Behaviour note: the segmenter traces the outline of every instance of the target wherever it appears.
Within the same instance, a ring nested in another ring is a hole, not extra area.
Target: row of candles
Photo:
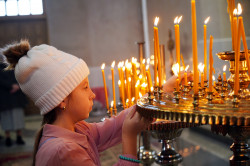
[[[142,95],[153,88],[149,66],[145,69],[145,58],[143,64],[142,62],[138,63],[136,59],[132,58],[131,62],[120,62],[118,65],[119,80],[118,84],[119,86],[120,96],[124,108],[129,107],[132,103],[137,101],[139,94]],[[246,42],[245,32],[243,23],[243,19],[241,15],[242,11],[241,5],[239,3],[238,8],[234,10],[233,20],[231,18],[232,28],[232,38],[233,48],[235,51],[235,77],[234,92],[236,96],[238,94],[239,86],[239,65],[240,47],[241,37],[242,37],[245,54],[247,62],[247,66],[250,74],[250,66],[247,43]],[[192,33],[193,61],[193,71],[194,75],[193,86],[194,95],[198,95],[198,88],[199,78],[198,67],[197,44],[197,34],[196,15],[196,11],[195,0],[191,0]],[[163,84],[162,69],[162,60],[160,54],[158,27],[159,17],[156,17],[154,23],[154,88],[160,87],[161,88]],[[177,90],[179,89],[178,87],[180,79],[180,59],[183,59],[180,54],[180,24],[182,16],[175,18],[174,23],[175,33],[176,55],[176,65],[174,65],[179,67],[173,67],[177,76]],[[204,23],[204,62],[201,77],[201,86],[204,86],[204,81],[207,81],[207,24],[210,18],[209,16]],[[212,74],[214,70],[213,65],[213,57],[212,53],[213,41],[213,36],[210,35],[209,52],[209,87],[208,91],[211,92],[213,91],[213,86],[212,84],[213,78]],[[115,83],[114,80],[114,68],[115,62],[113,62],[111,66],[113,96],[112,106],[116,111]],[[109,111],[108,97],[104,72],[104,65],[102,65],[102,72],[105,92],[106,104]],[[231,15],[231,9],[233,5],[231,5],[233,0],[228,0],[229,4],[230,12]],[[187,85],[187,74],[185,71],[184,76],[184,81]],[[137,68],[141,67],[141,71],[137,72]],[[224,80],[226,80],[225,71],[223,75]],[[148,60],[148,66],[149,64],[149,58]],[[184,64],[184,60],[182,63]]]
[[[119,88],[119,92],[121,101],[123,108],[131,107],[130,106],[137,102],[138,99],[152,88],[152,82],[150,68],[150,59],[147,59],[147,64],[146,66],[146,61],[144,58],[141,63],[137,62],[137,59],[133,57],[131,61],[127,60],[125,61],[119,62],[117,66],[119,78],[118,84]],[[105,95],[107,111],[108,109],[112,115],[112,110],[117,110],[116,104],[115,87],[114,68],[115,70],[115,61],[111,64],[112,86],[113,101],[111,101],[111,107],[109,108],[108,94],[107,91],[106,79],[104,69],[105,71],[105,64],[101,65],[103,79]],[[159,83],[159,78],[158,81]]]

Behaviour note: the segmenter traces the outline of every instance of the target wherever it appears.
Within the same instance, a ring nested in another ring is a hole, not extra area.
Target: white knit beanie
[[[16,65],[15,70],[15,75],[18,82],[23,92],[33,100],[36,106],[40,109],[41,115],[43,115],[47,113],[60,104],[89,74],[89,70],[86,64],[83,60],[76,57],[67,53],[58,50],[54,47],[43,44],[44,45],[36,46],[29,50],[25,56],[21,57]]]

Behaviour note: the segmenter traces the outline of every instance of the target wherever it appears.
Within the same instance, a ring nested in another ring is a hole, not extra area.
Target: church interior
[[[87,122],[100,122],[111,116],[115,116],[125,108],[136,105],[139,113],[156,119],[147,130],[138,135],[137,139],[138,159],[142,161],[139,165],[198,166],[223,166],[232,165],[237,155],[241,156],[236,165],[250,165],[249,151],[248,146],[250,135],[250,97],[249,86],[250,80],[248,71],[249,57],[245,50],[249,51],[250,46],[250,22],[248,18],[250,14],[250,1],[238,0],[128,0],[103,0],[99,1],[87,0],[0,0],[0,49],[8,44],[25,39],[29,40],[31,47],[43,44],[48,44],[84,60],[89,67],[90,73],[88,77],[90,86],[96,97]],[[42,117],[38,109],[31,100],[27,99],[27,103],[24,109],[24,126],[22,133],[25,144],[19,145],[15,143],[15,132],[9,133],[14,143],[10,146],[6,146],[5,132],[0,124],[0,166],[18,166],[31,165],[33,149],[36,134],[41,125]],[[122,151],[121,143],[100,153],[101,166],[110,166],[117,162]],[[171,77],[177,77],[177,80],[181,79],[172,92],[167,94],[163,93],[162,85]],[[189,83],[181,74],[187,74],[188,70],[194,79]],[[234,15],[232,10],[241,4],[242,13]],[[127,64],[131,65],[128,69],[132,77],[127,78]],[[236,97],[236,81],[238,85],[239,93]],[[239,58],[239,65],[236,61],[236,54],[237,50]],[[5,98],[1,97],[2,103],[7,102]],[[157,16],[159,18],[158,23],[154,24]],[[233,59],[225,59],[233,54]],[[195,2],[195,11],[191,3]],[[237,21],[234,29],[234,17]],[[0,116],[0,122],[5,120]],[[233,146],[239,142],[239,147]],[[152,79],[150,83],[148,74]],[[141,84],[136,84],[139,79]],[[177,64],[177,69],[173,67]]]

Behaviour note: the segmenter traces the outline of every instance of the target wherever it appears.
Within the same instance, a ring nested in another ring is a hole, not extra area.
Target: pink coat
[[[43,131],[43,135],[40,142],[40,147],[36,156],[36,166],[76,166],[81,165],[92,166],[96,165],[100,166],[99,153],[121,142],[122,140],[122,127],[124,119],[128,112],[132,109],[130,108],[121,112],[118,116],[107,119],[103,122],[97,123],[88,123],[84,121],[78,122],[75,126],[75,132],[53,125],[45,124]],[[119,166],[138,166],[139,164],[119,159],[119,161],[114,165]],[[136,159],[136,157],[131,155],[122,155],[130,158]]]

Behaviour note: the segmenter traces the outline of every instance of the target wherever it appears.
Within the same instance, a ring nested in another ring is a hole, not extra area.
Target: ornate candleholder
[[[187,100],[189,96],[188,96],[190,89],[188,85],[184,85],[183,92],[183,97],[184,101],[186,98]]]
[[[175,87],[174,89],[174,93],[173,91],[174,97],[176,104],[179,104],[180,96],[180,91],[177,91]]]
[[[234,142],[233,143],[230,148],[233,152],[233,156],[230,157],[230,165],[233,166],[246,166],[250,165],[250,159],[248,155],[247,154],[249,151],[249,147],[246,140],[250,138],[250,127],[248,126],[239,126],[221,125],[211,125],[211,131],[217,134],[221,134],[224,136],[228,134],[231,138],[232,137]]]
[[[250,93],[248,87],[250,81],[249,77],[247,73],[247,68],[245,56],[245,52],[243,51],[241,51],[240,54],[239,75],[240,88],[241,92],[240,97],[248,99],[250,97]],[[228,80],[229,85],[231,86],[231,90],[229,94],[229,95],[232,99],[234,93],[233,88],[234,90],[235,71],[235,55],[234,51],[230,51],[226,52],[221,52],[217,53],[218,57],[223,60],[231,62],[230,63],[230,67],[229,72],[230,70],[231,74]]]

